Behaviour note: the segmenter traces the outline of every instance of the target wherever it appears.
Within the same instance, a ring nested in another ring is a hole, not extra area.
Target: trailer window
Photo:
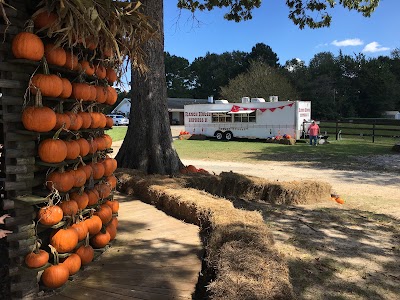
[[[232,122],[232,116],[226,113],[212,113],[212,122],[215,123],[228,123]]]
[[[249,114],[235,114],[234,118],[234,122],[239,122],[237,123],[244,122],[256,122],[256,113],[255,111]]]

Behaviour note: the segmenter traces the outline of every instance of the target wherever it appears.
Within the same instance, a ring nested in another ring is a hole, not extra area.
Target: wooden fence
[[[321,134],[333,136],[338,140],[346,136],[366,138],[365,137],[371,138],[371,142],[375,142],[377,138],[385,138],[400,139],[400,120],[388,119],[346,119],[348,120],[325,121],[320,121]]]

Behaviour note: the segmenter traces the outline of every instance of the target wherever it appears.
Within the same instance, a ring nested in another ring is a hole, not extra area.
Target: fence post
[[[372,139],[373,144],[375,140],[375,122],[376,122],[375,120],[373,124]]]
[[[336,120],[336,127],[335,132],[336,130],[335,134],[336,136],[336,140],[338,140],[338,120]]]

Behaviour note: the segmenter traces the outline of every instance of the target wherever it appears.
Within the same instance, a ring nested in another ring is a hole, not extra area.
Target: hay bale
[[[231,172],[222,172],[219,176],[211,175],[203,175],[185,176],[186,186],[204,190],[212,194],[228,198],[244,199],[249,201],[260,200],[275,204],[285,204],[289,205],[315,203],[323,201],[329,201],[332,188],[330,184],[325,182],[308,180],[302,181],[283,182],[269,181],[261,178],[244,175]]]
[[[287,264],[275,248],[273,237],[259,212],[236,209],[231,202],[202,191],[184,187],[187,183],[185,178],[171,178],[159,175],[147,176],[135,171],[120,170],[116,175],[121,182],[119,186],[121,191],[134,191],[141,199],[162,209],[169,214],[200,226],[202,232],[206,235],[204,240],[206,253],[205,264],[202,273],[208,275],[208,293],[211,299],[227,299],[232,300],[255,299],[294,299],[293,290],[290,282]],[[217,176],[209,176],[213,181],[218,182]],[[206,179],[195,175],[200,183]]]
[[[280,139],[279,142],[280,144],[289,145],[295,145],[296,143],[296,139],[291,138],[289,139]]]

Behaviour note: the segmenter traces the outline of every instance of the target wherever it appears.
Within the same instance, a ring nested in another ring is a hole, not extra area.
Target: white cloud
[[[386,51],[390,50],[390,48],[386,47],[382,47],[379,43],[375,42],[370,42],[372,43],[367,44],[362,51],[363,52],[370,52],[372,53]]]
[[[324,47],[328,46],[328,43],[324,43],[322,44],[323,43],[319,44],[315,47],[318,48]]]
[[[331,44],[338,47],[355,46],[359,46],[364,44],[365,43],[361,40],[357,38],[353,39],[347,39],[340,41],[334,40]]]

